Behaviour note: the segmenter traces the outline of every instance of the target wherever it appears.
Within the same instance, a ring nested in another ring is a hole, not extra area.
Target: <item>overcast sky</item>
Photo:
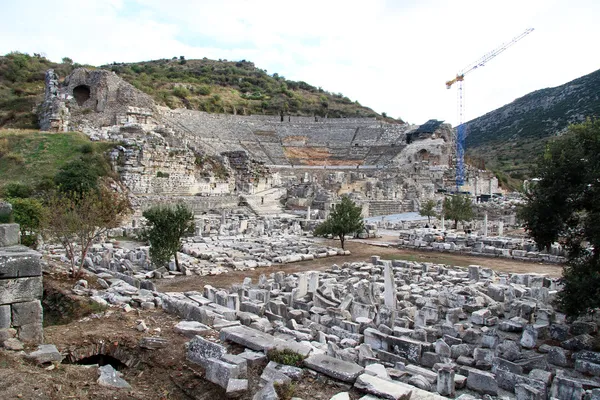
[[[334,93],[339,92],[379,112],[417,124],[433,119],[442,119],[454,125],[457,121],[456,89],[446,90],[444,83],[465,67],[532,26],[535,31],[478,70],[465,77],[466,118],[470,119],[490,111],[534,90],[555,86],[600,69],[600,52],[596,49],[600,35],[600,0],[505,0],[499,1],[385,0],[308,0],[291,2],[283,0],[103,0],[1,0],[0,54],[16,51],[45,54],[50,60],[57,61],[66,56],[77,62],[98,65],[113,62],[130,62],[184,56],[189,59],[203,58],[253,61],[257,67],[293,80],[301,80]]]

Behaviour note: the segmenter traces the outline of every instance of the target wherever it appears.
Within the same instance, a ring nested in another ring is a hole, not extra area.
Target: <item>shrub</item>
[[[289,349],[280,350],[276,349],[272,349],[268,351],[267,356],[270,361],[276,362],[280,364],[288,365],[296,367],[302,367],[305,357],[302,355]]]
[[[156,177],[161,178],[169,178],[170,174],[168,173],[164,173],[160,171],[158,171],[156,175]]]
[[[197,93],[201,95],[208,95],[211,93],[211,89],[210,87],[206,85],[202,85],[197,89]]]
[[[3,186],[2,192],[3,196],[7,198],[30,198],[33,194],[33,189],[29,185],[19,182],[12,182],[7,184]]]
[[[190,96],[190,92],[186,87],[182,86],[178,86],[174,88],[172,92],[174,96],[181,98],[186,98]]]

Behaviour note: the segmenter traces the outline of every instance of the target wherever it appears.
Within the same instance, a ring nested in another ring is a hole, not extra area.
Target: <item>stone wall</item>
[[[41,300],[43,292],[41,264],[40,260],[41,254],[26,247],[19,245],[19,224],[0,224],[0,342],[15,337],[26,343],[43,343],[43,335],[42,320],[43,314]]]

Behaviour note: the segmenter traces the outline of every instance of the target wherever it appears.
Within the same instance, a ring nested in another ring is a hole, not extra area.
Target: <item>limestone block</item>
[[[0,247],[0,279],[41,276],[42,272],[40,262],[41,254],[24,246],[12,246],[4,248]]]
[[[43,342],[43,329],[41,321],[39,322],[35,322],[30,324],[26,324],[18,327],[18,337],[21,341],[29,343],[34,343],[38,344]]]
[[[37,364],[43,364],[51,362],[62,362],[63,357],[58,350],[55,345],[49,344],[38,346],[37,350],[25,356],[25,358],[32,361]]]
[[[246,378],[247,374],[247,366],[248,364],[246,359],[238,355],[230,354],[224,354],[221,359],[221,360],[233,365],[237,366],[239,370],[239,378]]]
[[[551,387],[551,392],[550,396],[559,399],[567,399],[578,400],[582,399],[584,392],[583,386],[580,382],[570,379],[563,377],[556,376],[554,380]]]
[[[467,381],[467,387],[470,389],[480,393],[487,394],[494,396],[498,396],[498,383],[496,382],[495,375],[487,372],[481,371],[475,369],[471,369],[468,376]]]
[[[412,390],[408,389],[406,386],[398,384],[394,382],[385,380],[378,377],[367,374],[362,374],[356,379],[355,387],[360,390],[384,399],[399,400],[408,400],[411,398]]]
[[[437,392],[444,396],[449,396],[453,397],[455,393],[455,373],[451,365],[444,365],[438,370],[437,383]]]
[[[130,389],[131,387],[126,381],[118,375],[122,375],[117,371],[109,364],[97,368],[100,376],[96,382],[101,386],[120,389]]]
[[[42,281],[42,276],[32,277],[12,279],[6,279],[0,280],[0,305],[8,304],[31,301],[42,297],[43,290]]]
[[[12,325],[16,327],[37,323],[41,324],[42,320],[43,311],[41,303],[39,300],[34,300],[29,302],[16,303],[12,304]]]
[[[6,224],[0,224],[0,247],[6,247],[11,246],[18,245],[20,241],[19,240],[20,229],[19,224],[10,223]]]
[[[182,321],[174,326],[174,331],[188,337],[192,338],[197,335],[210,330],[208,326],[196,321]]]
[[[0,329],[4,329],[12,327],[11,326],[11,306],[9,305],[4,305],[0,306]]]
[[[3,342],[8,339],[15,338],[17,333],[16,329],[12,328],[3,328],[5,329],[0,329],[0,342]]]
[[[307,358],[304,362],[306,367],[322,373],[328,376],[347,382],[354,382],[358,376],[365,370],[360,366],[354,363],[338,359],[322,354],[315,354]]]
[[[239,375],[239,369],[237,366],[233,365],[221,360],[213,358],[207,358],[205,362],[205,367],[206,371],[205,375],[205,379],[220,386],[226,390],[230,379],[238,379]]]
[[[226,396],[229,398],[241,397],[245,393],[247,392],[248,388],[248,380],[244,379],[238,379],[232,378],[234,379],[229,379],[226,389]]]
[[[219,360],[226,352],[225,347],[216,343],[211,342],[199,336],[195,336],[189,343],[187,354],[187,358],[191,361],[196,363],[206,368],[209,358],[213,358]]]

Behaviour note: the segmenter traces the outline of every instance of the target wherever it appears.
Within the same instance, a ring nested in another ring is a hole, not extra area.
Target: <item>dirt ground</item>
[[[173,326],[181,320],[160,310],[134,310],[127,313],[120,309],[112,309],[83,317],[79,315],[68,323],[45,327],[45,342],[53,344],[64,354],[75,352],[79,354],[92,353],[103,345],[118,350],[119,360],[133,360],[134,366],[120,369],[125,380],[131,384],[132,390],[108,389],[97,384],[97,368],[63,362],[59,365],[37,366],[25,361],[15,352],[0,350],[0,399],[116,399],[179,399],[214,400],[224,398],[224,390],[204,380],[202,368],[185,360],[185,344],[189,339],[173,331]],[[203,285],[208,284],[218,287],[225,287],[242,282],[245,276],[256,280],[260,274],[268,274],[282,270],[289,273],[312,270],[324,270],[337,263],[370,260],[370,255],[378,255],[385,259],[402,259],[464,266],[475,264],[505,272],[534,272],[560,276],[561,266],[519,262],[498,258],[481,258],[449,253],[419,252],[388,247],[381,247],[357,241],[347,241],[347,248],[353,254],[247,271],[235,271],[215,276],[200,277],[196,276],[156,281],[159,291],[177,291],[202,290]],[[308,375],[300,382],[294,384],[289,394],[308,399],[328,399],[335,394],[350,389],[345,384],[318,376]],[[59,273],[43,276],[46,282],[67,292],[73,285],[72,281]],[[166,347],[154,350],[141,349],[138,342],[145,337],[158,337],[168,340]],[[249,374],[251,392],[256,392],[259,379],[259,371],[251,370]],[[140,332],[135,328],[142,319],[150,329],[146,332]],[[374,239],[373,243],[394,242],[395,238]],[[206,335],[208,339],[218,337],[218,332],[212,331]],[[324,241],[329,245],[338,246],[338,241]],[[351,400],[361,396],[351,390]],[[240,348],[230,347],[229,352],[240,352]],[[29,346],[27,352],[35,349]]]
[[[132,389],[113,389],[100,386],[97,382],[98,377],[97,366],[93,367],[71,363],[68,356],[61,364],[36,366],[22,358],[18,353],[0,349],[0,400],[17,399],[98,399],[102,400],[149,399],[175,399],[216,400],[225,398],[223,389],[203,379],[204,372],[201,367],[186,360],[186,344],[190,339],[174,332],[173,328],[181,319],[162,310],[136,310],[126,312],[121,309],[111,308],[106,311],[86,316],[61,325],[45,326],[44,331],[45,343],[54,344],[63,355],[74,353],[79,355],[78,359],[88,355],[102,353],[115,356],[117,367]],[[287,389],[288,399],[294,395],[309,399],[328,399],[337,393],[352,389],[347,385],[315,374],[306,376]],[[152,350],[144,349],[139,346],[140,340],[146,337],[159,337],[168,341],[164,348]],[[74,284],[62,274],[43,277],[54,288],[61,286],[66,292]],[[257,392],[261,369],[249,370],[248,376],[251,394]],[[139,332],[136,327],[141,319],[149,327],[147,332]],[[210,340],[218,340],[218,331],[211,331],[203,336]],[[228,351],[235,354],[243,350],[239,346],[229,345]],[[351,399],[359,399],[359,393],[351,391]],[[35,350],[36,346],[25,346],[26,353]],[[106,358],[97,361],[105,363],[112,359]],[[109,351],[98,351],[102,347],[112,349]],[[131,368],[118,362],[131,363]],[[252,398],[246,395],[243,400]]]
[[[234,284],[240,284],[245,277],[251,277],[255,283],[261,274],[269,275],[274,272],[283,271],[290,273],[315,270],[319,271],[328,269],[334,264],[341,265],[346,262],[370,261],[371,255],[377,255],[384,259],[402,259],[412,261],[427,262],[459,266],[478,265],[501,272],[518,273],[540,273],[559,278],[562,272],[562,266],[550,264],[523,262],[497,257],[477,257],[455,253],[429,252],[423,252],[393,247],[382,247],[375,244],[396,242],[396,238],[390,237],[384,237],[377,239],[370,240],[371,245],[361,241],[346,240],[345,245],[346,249],[350,251],[352,255],[330,257],[319,259],[244,271],[232,271],[220,275],[199,277],[200,276],[178,277],[168,280],[161,280],[156,282],[159,291],[167,292],[202,291],[203,286],[207,284],[220,288],[227,288]],[[339,247],[339,241],[331,240],[323,240],[323,243],[330,246]]]

